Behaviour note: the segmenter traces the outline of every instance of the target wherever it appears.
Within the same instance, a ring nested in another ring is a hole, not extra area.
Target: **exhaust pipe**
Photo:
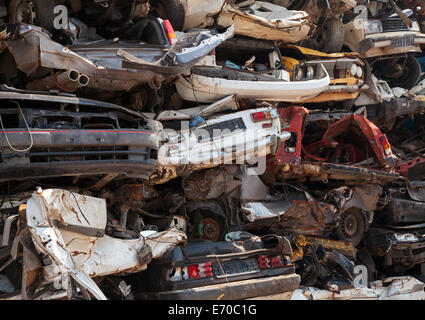
[[[41,91],[58,90],[68,92],[74,92],[78,89],[85,86],[89,83],[89,78],[86,74],[81,74],[75,70],[71,70],[63,72],[59,72],[42,79],[33,81],[27,84],[26,89],[29,90]]]
[[[89,80],[90,80],[88,76],[84,74],[81,74],[78,79],[79,85],[81,85],[81,87],[87,86],[89,82]]]

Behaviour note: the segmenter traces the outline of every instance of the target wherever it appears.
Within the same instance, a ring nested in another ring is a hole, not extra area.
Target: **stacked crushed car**
[[[396,293],[406,298],[425,299],[425,130],[425,60],[421,51],[425,43],[425,11],[420,1],[288,0],[253,1],[203,0],[0,0],[0,299],[262,299],[395,298]],[[389,291],[389,284],[405,289]]]

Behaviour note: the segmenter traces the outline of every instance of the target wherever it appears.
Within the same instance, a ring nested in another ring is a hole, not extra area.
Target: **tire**
[[[413,55],[409,54],[406,59],[405,66],[403,73],[401,77],[397,79],[391,80],[391,87],[400,87],[409,90],[415,86],[418,82],[420,78],[421,72],[421,67],[419,62]]]
[[[340,52],[343,46],[344,42],[344,34],[345,34],[343,22],[340,18],[332,18],[327,21],[322,27],[321,32],[316,36],[319,46],[318,50],[327,53],[336,53]]]
[[[342,213],[341,218],[340,224],[336,230],[336,235],[338,239],[344,241],[353,243],[354,246],[357,246],[361,241],[365,232],[365,218],[363,213],[359,210],[355,208],[351,208]]]
[[[20,14],[24,5],[25,0],[11,0],[9,6],[9,23],[23,23],[34,24],[44,28],[51,32],[55,29],[53,24],[55,16],[54,12],[55,2],[54,0],[32,0],[33,6],[33,12],[35,13],[35,17],[23,16]]]
[[[158,0],[156,4],[153,6],[155,10],[157,15],[162,19],[168,19],[171,23],[175,31],[183,31],[184,24],[185,18],[185,10],[183,5],[182,0]]]
[[[364,58],[360,58],[364,64],[364,83],[368,85],[371,80],[372,74],[372,68],[369,62]]]

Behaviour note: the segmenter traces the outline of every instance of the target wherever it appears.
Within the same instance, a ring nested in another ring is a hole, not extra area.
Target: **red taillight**
[[[379,137],[379,140],[384,149],[385,153],[387,155],[391,153],[391,146],[385,134],[384,134]]]
[[[264,256],[259,256],[257,259],[259,266],[260,269],[268,269],[275,268],[284,267],[283,259],[282,256],[266,256],[262,255]]]
[[[174,30],[169,20],[164,20],[165,29],[166,29],[167,36],[171,44],[172,45],[173,45],[177,42],[177,38]]]
[[[272,127],[272,123],[265,123],[263,124],[262,125],[263,128],[268,128]]]
[[[257,259],[259,266],[260,269],[266,269],[270,268],[268,266],[268,261],[266,256],[259,256]]]
[[[251,113],[251,115],[253,122],[256,122],[270,120],[274,118],[278,117],[278,115],[276,111],[259,111],[261,112],[257,112]]]
[[[198,264],[196,265],[192,265],[188,266],[188,271],[190,280],[191,279],[207,277],[211,277],[213,276],[211,262],[207,262],[205,263]]]
[[[254,112],[256,113],[251,113],[252,120],[255,122],[263,121],[268,120],[267,116],[265,112]]]

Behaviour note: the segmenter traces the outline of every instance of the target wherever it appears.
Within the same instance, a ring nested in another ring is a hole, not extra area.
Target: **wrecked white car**
[[[212,117],[206,120],[199,115],[193,117],[187,124],[187,128],[177,132],[173,130],[164,130],[167,141],[158,151],[158,164],[166,168],[168,167],[189,169],[193,170],[212,167],[225,163],[229,164],[233,161],[244,163],[250,162],[275,151],[280,142],[289,139],[290,134],[281,130],[279,118],[275,108],[267,107],[236,112]]]
[[[17,257],[20,246],[23,246],[23,280],[21,292],[16,291],[2,298],[7,299],[54,299],[65,297],[71,298],[80,292],[85,298],[93,297],[103,300],[107,299],[93,278],[116,274],[122,275],[141,271],[146,269],[151,259],[161,256],[166,250],[187,240],[185,233],[174,228],[161,232],[149,230],[140,232],[137,239],[119,239],[105,234],[107,218],[106,200],[83,195],[60,189],[38,189],[28,201],[26,207],[21,207],[18,225],[22,226],[14,240],[11,249],[11,258],[0,267],[1,271]]]
[[[196,27],[209,27],[215,24],[222,27],[227,27],[233,24],[235,25],[235,34],[247,36],[259,39],[276,40],[287,42],[296,42],[308,38],[314,27],[310,17],[306,12],[302,11],[289,10],[284,7],[261,1],[247,1],[234,5],[227,3],[226,0],[215,0],[206,2],[201,0],[184,0],[185,14],[184,31]]]

